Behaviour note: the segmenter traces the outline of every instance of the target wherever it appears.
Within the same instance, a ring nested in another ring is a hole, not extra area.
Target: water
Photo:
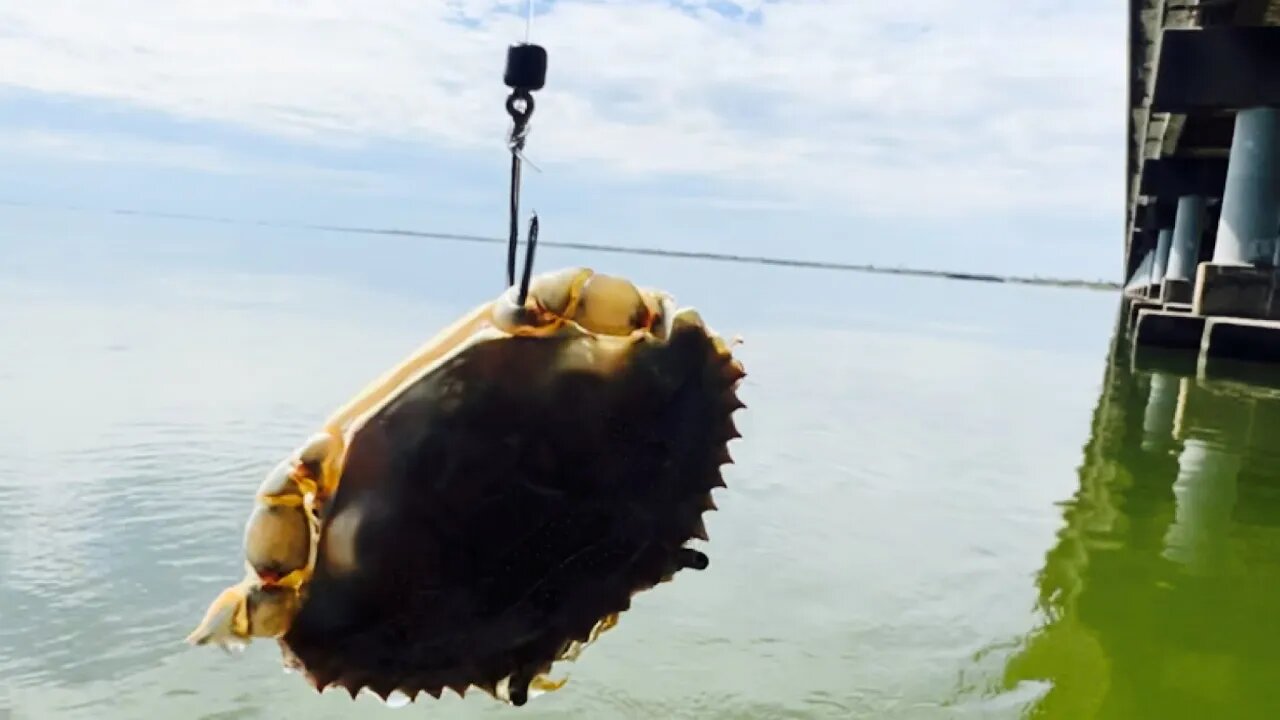
[[[1035,707],[1034,717],[1206,717],[1261,718],[1280,714],[1280,625],[1274,621],[1280,595],[1280,389],[1277,375],[1240,367],[1199,377],[1180,369],[1129,370],[1127,346],[1117,345],[1084,455],[1079,488],[1064,506],[1064,524],[1037,581],[1045,619],[1006,666],[1009,681],[1042,678],[1055,686]],[[1174,368],[1180,363],[1141,361],[1138,366]],[[1240,373],[1248,382],[1230,379]]]
[[[642,596],[617,627],[569,668],[569,685],[518,710],[476,694],[392,711],[371,698],[316,693],[282,670],[273,644],[259,642],[237,657],[181,644],[215,593],[240,575],[239,536],[259,478],[351,392],[467,307],[494,292],[503,266],[498,248],[150,223],[11,216],[0,248],[0,719],[65,718],[437,717],[632,718],[1274,717],[1280,710],[1274,679],[1280,669],[1280,454],[1280,402],[1248,387],[1129,372],[1110,336],[1118,300],[1110,294],[611,257],[545,253],[541,268],[582,262],[668,287],[700,307],[718,330],[744,336],[743,438],[709,521],[711,567]]]

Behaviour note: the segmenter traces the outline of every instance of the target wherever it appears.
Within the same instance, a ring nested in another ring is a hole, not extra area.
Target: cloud
[[[1123,183],[1124,12],[1104,2],[897,0],[558,0],[538,3],[532,37],[550,52],[549,86],[540,93],[528,152],[538,165],[638,177],[708,178],[786,203],[799,201],[881,215],[943,215],[1018,211],[1119,212]],[[380,139],[492,150],[506,132],[501,75],[505,45],[524,36],[523,4],[493,0],[392,0],[288,2],[281,0],[98,0],[91,4],[70,0],[0,1],[0,85],[76,97],[103,99],[186,118],[219,121],[300,141],[349,146]]]
[[[341,186],[345,189],[372,192],[385,189],[385,179],[376,173],[350,170],[341,170],[306,164],[271,161],[234,153],[215,146],[145,140],[121,133],[58,132],[36,129],[0,129],[0,154],[10,157],[19,156],[77,162],[139,164],[158,168],[192,170],[219,175],[263,177],[280,180],[299,181],[303,180]]]

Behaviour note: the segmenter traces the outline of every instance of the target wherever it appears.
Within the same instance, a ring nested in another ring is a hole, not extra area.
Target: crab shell
[[[692,308],[678,308],[671,296],[581,267],[536,276],[522,305],[513,289],[469,313],[361,392],[263,481],[245,532],[246,576],[214,600],[188,642],[241,647],[257,636],[278,639],[288,667],[301,670],[317,690],[340,685],[354,697],[365,687],[383,698],[479,689],[518,706],[533,693],[561,686],[547,676],[554,662],[571,659],[617,621],[635,594],[667,581],[683,568],[705,569],[708,558],[685,544],[707,537],[701,514],[715,508],[710,491],[724,485],[720,466],[732,462],[726,445],[739,435],[732,419],[744,368]]]

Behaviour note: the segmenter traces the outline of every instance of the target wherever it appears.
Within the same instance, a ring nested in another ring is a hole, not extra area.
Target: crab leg
[[[319,469],[331,446],[329,436],[322,434],[313,438],[290,458],[279,464],[265,477],[256,494],[255,508],[246,524],[244,539],[246,575],[240,582],[226,589],[212,602],[200,624],[186,639],[191,645],[212,643],[227,647],[242,646],[252,637],[274,637],[286,631],[297,601],[298,590],[309,577],[314,563],[318,524],[313,505]]]
[[[309,580],[317,554],[320,512],[337,487],[345,454],[346,432],[353,421],[378,406],[403,385],[446,354],[453,347],[491,321],[492,302],[481,305],[423,345],[360,392],[327,420],[323,429],[289,459],[277,466],[264,480],[255,496],[256,506],[245,527],[246,576],[238,583],[224,590],[211,604],[200,624],[186,639],[193,644],[243,645],[251,637],[276,637],[287,629],[300,588]]]
[[[281,585],[298,588],[310,573],[317,527],[313,504],[317,484],[308,464],[296,457],[282,463],[265,478],[256,495],[256,506],[246,525],[244,540],[246,563],[257,578],[267,585]]]
[[[470,336],[483,326],[491,324],[492,301],[479,306],[420,346],[410,355],[364,388],[325,421],[323,434],[329,439],[316,480],[315,498],[318,505],[331,496],[336,489],[344,461],[347,430],[352,422],[381,404],[401,387],[434,363],[464,339]]]
[[[252,637],[278,637],[284,634],[298,608],[298,593],[294,588],[264,585],[250,574],[239,583],[224,590],[211,604],[200,624],[186,639],[189,644],[196,645],[214,644],[228,650],[244,648]]]
[[[509,704],[523,704],[524,700],[532,699],[536,696],[556,691],[564,687],[569,681],[568,675],[554,680],[548,671],[534,675],[529,681],[524,699],[518,702],[513,695],[512,684],[514,680],[513,676],[503,677],[489,693],[494,698]],[[583,650],[595,642],[601,634],[615,627],[619,620],[619,613],[613,613],[603,618],[595,624],[586,639],[572,642],[561,652],[556,661],[573,662],[577,660]],[[514,692],[521,692],[517,688]]]
[[[478,327],[489,324],[492,302],[481,305],[422,345],[403,361],[386,372],[333,414],[324,425],[329,430],[345,430],[348,423],[377,405],[407,381],[437,360],[464,339],[473,334]]]

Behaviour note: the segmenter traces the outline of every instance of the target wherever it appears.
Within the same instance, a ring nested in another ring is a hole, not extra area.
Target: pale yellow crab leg
[[[520,336],[547,336],[557,334],[561,329],[576,313],[585,287],[595,273],[588,268],[570,268],[550,273],[542,274],[531,279],[527,297],[523,306],[517,305],[516,288],[510,288],[493,306],[493,319],[496,327],[509,334]]]
[[[185,639],[191,645],[214,645],[227,649],[242,649],[252,637],[280,637],[287,630],[298,607],[298,594],[295,589],[281,586],[266,587],[250,575],[239,583],[224,590],[210,606],[200,624]]]
[[[567,676],[558,680],[552,680],[548,675],[538,675],[530,682],[530,694],[552,692],[560,689],[566,685],[568,681]]]
[[[589,278],[583,287],[579,304],[568,317],[592,333],[614,336],[628,336],[637,331],[648,331],[653,321],[653,312],[638,288],[626,279],[609,275],[597,274]]]
[[[274,636],[287,628],[296,604],[297,592],[309,579],[314,562],[318,526],[311,503],[316,489],[316,475],[331,446],[328,436],[321,434],[314,437],[266,475],[255,495],[255,508],[245,526],[244,539],[246,575],[240,582],[224,590],[210,605],[199,625],[186,639],[193,645],[214,644],[224,647],[243,646],[251,636]]]
[[[421,345],[410,355],[369,384],[331,415],[324,424],[324,434],[329,438],[317,481],[317,502],[321,503],[333,494],[341,474],[345,451],[347,426],[354,420],[380,404],[389,396],[479,329],[491,325],[492,301],[477,307]]]
[[[595,642],[601,634],[616,626],[619,618],[618,612],[606,616],[596,623],[585,640],[572,642],[566,650],[560,654],[556,661],[574,662],[585,648]],[[558,679],[553,679],[549,673],[541,673],[534,676],[528,684],[527,697],[530,701],[540,695],[560,690],[569,682],[568,674]],[[511,703],[510,675],[498,682],[491,695],[497,699],[507,703]]]
[[[314,541],[312,529],[313,520],[303,504],[280,505],[260,503],[251,515],[245,530],[245,549],[246,563],[254,573],[254,577],[266,585],[279,585],[296,588],[304,584],[310,573]]]
[[[247,578],[238,584],[227,588],[211,603],[200,623],[186,638],[186,642],[193,645],[213,644],[223,647],[241,647],[247,642],[249,635],[249,626],[247,596],[251,579]]]
[[[368,385],[351,400],[332,414],[324,426],[330,429],[344,429],[349,422],[369,410],[423,369],[431,364],[478,329],[491,323],[492,302],[479,306],[423,344],[408,357]]]
[[[600,635],[616,626],[620,617],[617,612],[606,616],[595,624],[585,640],[572,642],[558,659],[564,661],[573,662],[577,660],[585,649],[597,641]]]
[[[255,575],[265,585],[281,585],[298,588],[309,578],[313,563],[318,526],[317,510],[315,506],[322,465],[332,455],[333,439],[322,432],[313,437],[290,457],[275,467],[262,482],[255,496],[256,506],[246,525],[244,539],[246,562]]]
[[[508,327],[512,320],[500,301],[482,304],[423,344],[407,358],[383,374],[330,416],[325,424],[325,432],[330,436],[332,444],[326,456],[317,492],[323,498],[330,496],[340,474],[348,425],[382,403],[391,395],[481,329],[496,326],[507,332],[517,332],[518,328]],[[582,267],[540,276],[531,281],[529,294],[539,306],[556,316],[571,317],[577,313],[584,288],[594,276],[593,271]],[[553,331],[554,327],[540,329],[539,334]]]

